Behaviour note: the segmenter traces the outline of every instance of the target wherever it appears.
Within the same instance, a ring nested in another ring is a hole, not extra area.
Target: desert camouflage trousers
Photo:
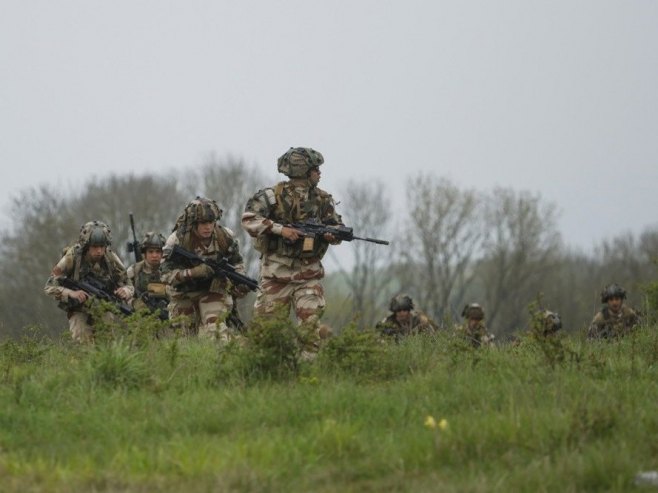
[[[170,319],[183,316],[181,327],[185,335],[197,335],[203,338],[213,338],[226,343],[234,336],[233,330],[229,329],[225,322],[233,307],[233,298],[225,292],[218,293],[205,291],[194,291],[196,292],[178,293],[172,294],[168,308]]]
[[[304,341],[304,348],[305,352],[315,353],[319,349],[320,341],[323,337],[320,323],[320,319],[325,308],[325,300],[323,294],[323,288],[318,278],[301,282],[282,282],[271,279],[266,279],[261,281],[260,289],[254,307],[254,315],[259,316],[267,316],[280,310],[287,315],[293,305],[300,331],[300,335]]]
[[[69,325],[69,329],[73,340],[80,343],[91,343],[94,339],[94,331],[89,313],[82,311],[71,311],[67,313]],[[120,316],[110,312],[105,312],[102,317],[105,324],[110,325],[114,325],[121,324],[121,318]]]

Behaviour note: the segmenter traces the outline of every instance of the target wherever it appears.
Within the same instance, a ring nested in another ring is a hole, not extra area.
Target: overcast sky
[[[560,207],[560,228],[567,244],[587,249],[603,238],[658,225],[658,0],[620,0],[388,1],[380,0],[282,1],[0,0],[0,204],[6,225],[8,197],[25,188],[47,183],[68,189],[95,176],[197,166],[211,153],[241,157],[274,175],[277,157],[291,146],[311,146],[325,154],[322,185],[340,199],[339,185],[349,178],[381,178],[398,197],[406,177],[422,171],[450,177],[457,185],[487,190],[496,185],[537,192]]]

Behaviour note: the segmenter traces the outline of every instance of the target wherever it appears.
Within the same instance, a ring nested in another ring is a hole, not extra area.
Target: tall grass
[[[348,329],[325,343],[315,361],[303,361],[291,341],[289,328],[279,321],[260,327],[269,331],[228,346],[174,336],[160,339],[130,338],[130,331],[87,348],[65,341],[49,341],[31,332],[20,340],[0,345],[0,491],[198,492],[215,491],[628,491],[637,471],[658,469],[657,357],[658,339],[655,328],[644,328],[622,341],[589,343],[576,336],[549,339],[523,337],[518,344],[476,349],[447,333],[409,338],[396,345],[382,342],[372,333]]]

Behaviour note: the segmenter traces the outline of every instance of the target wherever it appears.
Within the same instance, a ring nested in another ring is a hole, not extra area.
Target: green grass
[[[623,341],[588,343],[575,336],[547,342],[526,338],[518,345],[476,350],[447,334],[409,339],[400,344],[383,344],[370,334],[346,330],[327,344],[312,363],[281,358],[275,336],[221,349],[211,342],[177,339],[151,340],[127,337],[85,348],[63,341],[49,341],[29,333],[22,341],[5,341],[0,347],[0,490],[12,492],[104,492],[315,491],[320,492],[405,491],[488,492],[529,491],[629,491],[638,471],[658,469],[658,337],[655,328],[645,328]],[[427,416],[447,420],[447,430],[431,429],[424,425]],[[289,345],[289,330],[281,334]]]

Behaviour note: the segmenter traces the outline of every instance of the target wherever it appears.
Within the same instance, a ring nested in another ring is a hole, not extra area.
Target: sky
[[[311,146],[324,154],[322,185],[340,201],[340,186],[350,180],[380,180],[398,208],[407,177],[429,172],[451,179],[456,185],[486,191],[498,185],[537,193],[559,208],[559,228],[567,245],[586,250],[605,238],[658,226],[658,3],[654,0],[403,0],[259,1],[79,0],[0,0],[0,225],[7,225],[9,199],[20,191],[44,184],[68,191],[94,177],[194,168],[211,155],[239,157],[274,176],[277,158],[292,146]]]

